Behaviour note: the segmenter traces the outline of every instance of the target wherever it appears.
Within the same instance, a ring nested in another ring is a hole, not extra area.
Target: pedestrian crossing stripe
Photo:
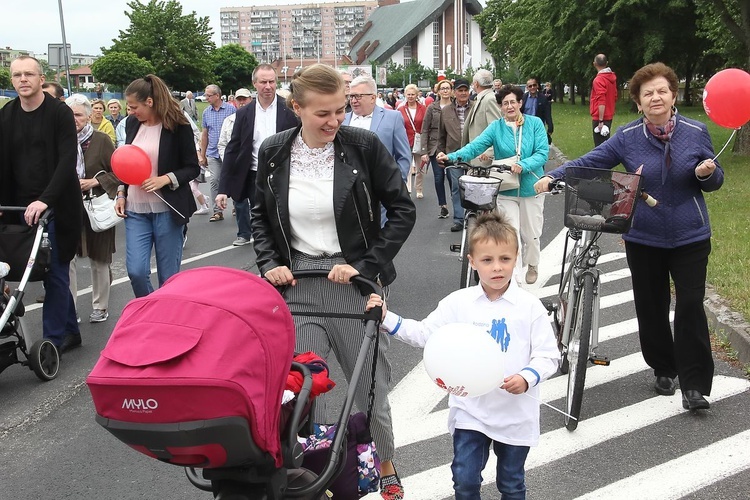
[[[658,396],[582,421],[575,432],[569,432],[564,427],[542,434],[538,447],[532,448],[526,463],[526,471],[542,466],[591,447],[601,446],[604,442],[686,412],[681,406],[681,395],[678,391],[674,396]],[[450,464],[444,464],[401,479],[410,500],[432,500],[453,496]],[[711,398],[712,405],[750,389],[750,381],[736,377],[716,376],[714,380]],[[483,484],[493,484],[495,480],[495,468],[491,459],[482,474],[484,479]],[[695,473],[695,463],[690,461],[683,474],[670,469],[670,476],[682,478]],[[633,491],[621,493],[629,493],[628,498],[642,497],[642,493],[635,484]],[[704,480],[712,482],[722,478],[713,476]]]
[[[750,447],[750,429],[729,437],[693,452],[689,453],[616,482],[577,498],[576,500],[598,500],[604,498],[611,500],[629,500],[633,498],[633,492],[638,491],[638,500],[677,500],[714,483],[750,468],[750,454],[746,452]],[[685,474],[674,474],[681,470],[690,472]]]

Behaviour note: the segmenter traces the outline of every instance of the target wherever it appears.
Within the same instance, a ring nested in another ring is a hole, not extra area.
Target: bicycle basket
[[[639,196],[640,175],[603,169],[580,167],[568,167],[565,171],[565,226],[570,228],[620,234],[627,232],[631,224],[636,202]]]
[[[464,175],[459,178],[459,189],[461,204],[466,210],[491,210],[495,208],[496,204],[496,197],[502,181],[494,178],[480,177],[476,177],[468,175]]]

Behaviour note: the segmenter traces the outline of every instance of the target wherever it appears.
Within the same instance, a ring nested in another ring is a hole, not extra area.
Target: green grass
[[[719,191],[705,194],[713,230],[712,251],[708,268],[708,282],[715,287],[718,293],[728,301],[733,309],[742,313],[745,318],[750,318],[750,212],[747,208],[750,204],[750,157],[733,154],[731,143],[718,159],[725,172],[725,183]],[[571,160],[589,151],[593,146],[589,108],[579,104],[553,103],[553,115],[555,130],[553,136],[554,143]],[[701,106],[690,107],[680,106],[679,111],[685,116],[707,123],[717,153],[721,149],[733,131],[718,126],[709,120]],[[621,100],[618,107],[613,129],[637,118],[635,113],[630,112],[628,104]]]

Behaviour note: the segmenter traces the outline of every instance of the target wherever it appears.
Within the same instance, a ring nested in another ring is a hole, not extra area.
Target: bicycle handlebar
[[[566,184],[563,179],[552,179],[548,186],[549,190],[549,194],[554,195],[564,192]],[[644,190],[640,189],[639,192],[639,196],[648,206],[653,208],[658,205],[658,200],[657,200]]]
[[[443,163],[446,170],[451,169],[461,169],[467,171],[472,170],[478,173],[472,175],[479,177],[487,177],[492,172],[511,172],[512,170],[511,166],[506,164],[496,163],[494,162],[500,160],[493,160],[493,163],[489,166],[483,166],[473,165],[460,159],[456,162],[446,159]]]

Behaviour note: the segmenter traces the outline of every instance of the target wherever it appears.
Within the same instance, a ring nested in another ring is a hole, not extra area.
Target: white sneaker
[[[243,246],[251,243],[254,241],[253,238],[247,239],[243,237],[237,237],[237,239],[233,241],[233,246]]]
[[[208,205],[206,204],[194,212],[194,215],[201,215],[209,213],[210,209]]]

